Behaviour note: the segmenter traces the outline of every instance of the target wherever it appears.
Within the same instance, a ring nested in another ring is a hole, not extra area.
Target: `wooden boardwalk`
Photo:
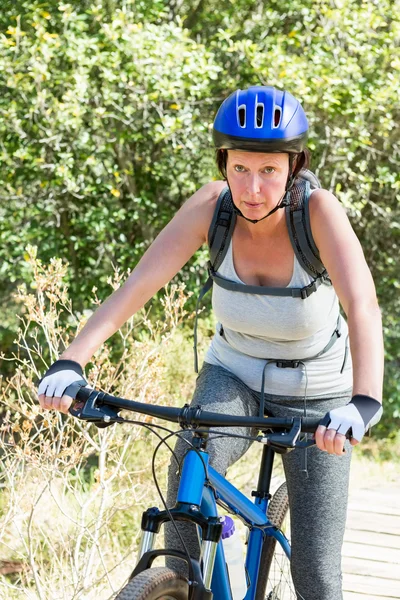
[[[387,600],[400,599],[400,474],[399,483],[370,489],[357,486],[355,490],[350,492],[347,523],[343,553],[343,562],[344,600]]]
[[[400,600],[400,463],[380,463],[371,459],[364,459],[355,453],[352,460],[347,523],[342,555],[344,600]],[[254,471],[249,465],[258,465],[260,453],[255,443],[243,459],[233,467],[228,476],[241,489],[249,495],[254,487]],[[275,491],[284,480],[283,471],[277,460],[272,480],[272,490]]]

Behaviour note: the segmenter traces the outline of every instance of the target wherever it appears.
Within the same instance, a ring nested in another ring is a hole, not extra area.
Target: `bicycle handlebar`
[[[267,417],[252,417],[227,415],[205,411],[199,406],[190,407],[188,404],[181,408],[177,408],[153,405],[120,398],[100,391],[86,388],[81,388],[77,394],[76,399],[70,409],[70,413],[77,418],[87,421],[106,424],[123,420],[118,415],[118,411],[123,409],[178,423],[183,429],[190,428],[219,426],[224,427],[247,427],[256,428],[260,431],[279,429],[291,429],[296,425],[301,427],[299,432],[308,433],[314,433],[320,422],[321,418],[307,417],[287,417],[283,418]]]

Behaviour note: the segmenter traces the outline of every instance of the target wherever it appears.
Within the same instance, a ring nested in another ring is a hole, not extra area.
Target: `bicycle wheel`
[[[271,537],[267,537],[264,542],[261,555],[260,566],[256,595],[256,600],[296,600],[296,595],[294,585],[292,581],[290,569],[290,561],[279,544],[277,544],[275,539]],[[290,537],[289,506],[287,488],[286,483],[283,483],[274,494],[268,508],[268,516],[272,524],[279,528],[285,533],[286,537]]]
[[[142,572],[129,581],[129,582],[121,591],[117,596],[115,600],[188,600],[189,587],[186,579],[171,569],[162,567],[148,569]]]

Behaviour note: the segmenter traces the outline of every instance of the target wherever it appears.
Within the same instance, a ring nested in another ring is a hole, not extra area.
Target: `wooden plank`
[[[400,516],[400,486],[393,489],[388,488],[383,492],[380,490],[365,489],[361,488],[350,492],[349,497],[349,505],[354,504],[362,509],[367,509],[373,512],[379,512],[395,514],[395,515]]]
[[[364,544],[345,541],[343,546],[342,555],[348,557],[360,558],[369,560],[397,565],[397,569],[400,571],[399,567],[400,565],[400,549],[388,548],[381,547],[377,548],[371,544]]]
[[[352,471],[353,477],[349,497],[347,524],[343,549],[343,576],[344,600],[400,600],[400,576],[399,571],[400,547],[400,477],[389,483],[384,479],[382,485],[382,473],[378,467],[375,484],[369,473],[358,472],[359,466],[353,460]]]
[[[367,545],[373,547],[379,553],[381,548],[389,549],[400,549],[400,536],[390,535],[391,534],[373,532],[347,528],[344,537],[345,542],[352,542]]]
[[[369,513],[365,512],[349,510],[347,514],[347,528],[368,531],[372,531],[382,533],[387,533],[393,535],[400,535],[400,517],[387,515]]]
[[[344,572],[354,574],[366,576],[368,578],[380,578],[394,582],[392,584],[397,583],[397,588],[400,592],[400,574],[398,565],[391,563],[380,562],[372,560],[352,557],[343,557],[342,562],[342,568]]]
[[[343,589],[347,592],[356,592],[362,594],[368,594],[373,596],[376,600],[384,598],[396,599],[400,599],[400,590],[398,582],[376,577],[367,577],[363,575],[344,573],[343,576]]]
[[[378,504],[373,503],[372,501],[367,503],[366,501],[363,502],[359,500],[351,499],[348,504],[348,510],[352,510],[377,514],[392,515],[390,516],[400,517],[400,510],[393,506]]]
[[[345,591],[343,595],[343,599],[346,600],[377,600],[376,597],[369,594],[363,594],[365,593],[360,594],[356,592],[353,592]],[[393,600],[393,597],[385,596],[381,596],[379,600]]]
[[[346,600],[377,600],[376,597],[368,594],[360,594],[356,592],[350,592],[348,591],[343,593],[343,599]],[[392,597],[386,596],[381,596],[379,600],[393,600]]]

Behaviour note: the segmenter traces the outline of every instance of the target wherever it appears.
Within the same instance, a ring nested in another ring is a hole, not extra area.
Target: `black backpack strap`
[[[315,278],[323,278],[325,282],[329,282],[328,274],[320,258],[318,250],[312,235],[309,212],[310,182],[308,179],[302,177],[297,179],[295,184],[291,190],[290,203],[286,208],[286,213],[287,225],[291,242],[297,258],[304,269],[308,274]]]
[[[210,265],[209,270],[209,278],[219,286],[229,291],[259,295],[277,296],[284,297],[289,297],[305,299],[309,297],[312,293],[316,291],[323,281],[319,278],[314,279],[311,283],[302,288],[290,287],[274,287],[244,284],[232,281],[223,277],[214,271]]]
[[[208,240],[210,256],[210,263],[216,272],[224,260],[226,254],[236,221],[236,214],[233,209],[233,203],[229,186],[222,190],[218,199],[210,227],[208,233]]]
[[[307,181],[310,183],[310,187],[313,191],[313,189],[318,189],[322,187],[320,182],[318,178],[311,170],[307,169],[302,169],[299,174],[298,177]]]
[[[197,299],[195,313],[194,332],[193,339],[194,361],[194,367],[195,373],[198,373],[198,363],[197,340],[197,334],[198,318],[199,306],[201,301],[204,296],[211,288],[213,283],[213,279],[209,276],[206,282],[201,289],[199,295]]]
[[[206,282],[201,289],[197,300],[195,313],[194,336],[194,358],[195,372],[198,373],[197,333],[198,314],[200,303],[204,296],[211,288],[213,284],[213,279],[211,272],[217,271],[223,261],[229,246],[230,241],[236,221],[236,215],[233,209],[233,204],[230,189],[226,186],[219,195],[208,233],[208,241],[210,257],[209,264],[209,276]]]

